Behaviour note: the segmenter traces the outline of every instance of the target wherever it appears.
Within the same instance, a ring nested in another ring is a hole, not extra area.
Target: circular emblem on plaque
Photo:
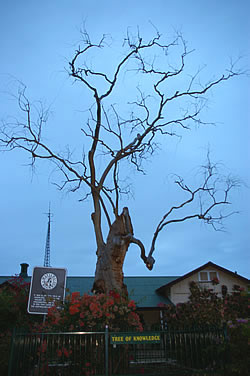
[[[55,274],[51,273],[45,273],[41,278],[41,285],[44,289],[49,290],[51,290],[55,288],[57,284],[57,278]]]

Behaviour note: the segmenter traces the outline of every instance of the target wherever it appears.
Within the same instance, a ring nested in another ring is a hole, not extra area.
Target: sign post
[[[65,296],[66,274],[66,269],[62,268],[42,267],[36,267],[33,269],[33,273],[29,295],[28,306],[28,312],[31,314],[42,314],[46,315],[48,313],[48,309],[54,305],[56,301],[63,301]]]

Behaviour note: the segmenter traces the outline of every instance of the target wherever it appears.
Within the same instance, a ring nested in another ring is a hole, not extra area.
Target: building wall
[[[160,313],[159,309],[145,310],[142,309],[138,310],[139,315],[142,316],[143,320],[143,325],[146,330],[152,330],[156,327],[159,327],[160,323]]]
[[[171,301],[175,304],[187,302],[190,294],[189,288],[189,284],[193,281],[199,283],[200,286],[206,288],[213,289],[218,295],[220,298],[222,295],[222,285],[227,286],[228,293],[232,293],[234,284],[247,289],[247,283],[238,278],[236,273],[234,276],[224,272],[216,268],[207,267],[201,271],[216,271],[218,276],[219,284],[215,285],[211,282],[201,282],[199,279],[199,274],[198,272],[188,277],[172,286],[170,290],[170,297]]]

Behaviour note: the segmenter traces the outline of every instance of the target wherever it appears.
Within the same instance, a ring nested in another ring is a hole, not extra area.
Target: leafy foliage
[[[248,374],[249,370],[250,349],[249,345],[250,331],[250,321],[247,319],[238,319],[233,323],[229,323],[228,334],[229,332],[229,340],[230,340],[228,348],[229,364],[227,371],[227,376],[244,376]]]
[[[0,291],[0,315],[1,319],[0,326],[1,331],[8,329],[11,329],[15,326],[23,326],[27,324],[29,320],[29,317],[27,313],[27,307],[29,287],[29,283],[26,283],[19,275],[7,281]]]
[[[213,325],[217,326],[226,323],[230,320],[234,322],[240,318],[248,318],[249,314],[249,296],[244,290],[238,286],[234,286],[234,290],[232,294],[225,293],[221,298],[211,289],[201,288],[196,282],[191,282],[190,287],[190,292],[189,301],[185,303],[180,303],[175,306],[171,305],[161,305],[164,310],[164,317],[169,327],[185,327],[196,326]]]
[[[79,292],[74,292],[67,297],[65,302],[63,305],[59,304],[49,309],[47,320],[42,328],[48,331],[52,330],[55,331],[87,331],[103,330],[107,324],[111,330],[118,331],[123,328],[132,328],[139,331],[143,330],[139,315],[135,312],[136,308],[135,302],[120,294],[111,290],[109,294],[101,294],[93,295],[85,294],[81,297]]]
[[[168,327],[175,328],[214,326],[219,326],[226,325],[228,336],[224,349],[227,355],[227,360],[225,364],[226,370],[228,376],[246,376],[249,368],[249,347],[248,343],[250,335],[249,306],[249,293],[239,286],[235,285],[232,294],[228,294],[226,286],[222,286],[222,295],[221,299],[212,289],[202,289],[196,282],[191,282],[190,287],[190,296],[188,302],[179,304],[175,306],[169,306],[161,305],[164,311],[164,317]]]
[[[15,276],[2,285],[0,291],[0,350],[1,354],[0,361],[0,374],[7,374],[9,353],[10,351],[11,335],[14,327],[21,327],[27,329],[31,328],[34,322],[35,318],[28,314],[27,310],[27,306],[29,289],[29,283],[26,283],[23,278],[19,276]]]

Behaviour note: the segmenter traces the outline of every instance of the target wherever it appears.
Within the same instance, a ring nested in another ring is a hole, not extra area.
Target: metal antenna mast
[[[44,259],[44,267],[48,267],[52,266],[50,264],[50,231],[51,217],[52,215],[50,211],[50,203],[49,205],[49,212],[45,214],[49,215],[48,216],[48,226],[46,242],[45,252]]]

